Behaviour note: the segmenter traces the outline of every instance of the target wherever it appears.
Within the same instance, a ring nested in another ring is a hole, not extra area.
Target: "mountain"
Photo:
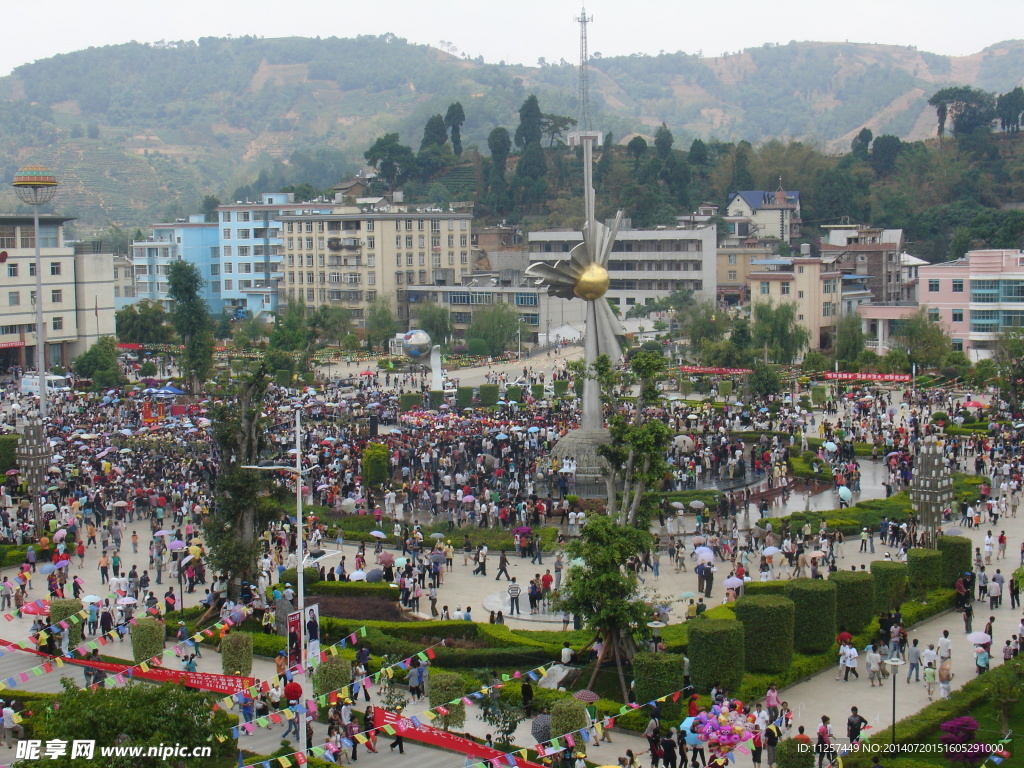
[[[84,228],[105,226],[108,221],[143,226],[155,218],[195,211],[203,194],[222,194],[252,181],[259,171],[283,160],[298,181],[326,187],[357,167],[366,148],[384,131],[401,131],[403,142],[417,148],[425,120],[458,99],[464,107],[463,145],[486,147],[486,136],[496,125],[516,126],[518,108],[527,94],[536,92],[545,113],[576,114],[577,69],[568,63],[531,67],[484,63],[385,35],[342,39],[203,38],[196,42],[122,45],[92,48],[23,65],[0,81],[0,169],[9,179],[19,165],[35,160],[54,167],[62,181],[58,209],[78,216]],[[935,135],[936,119],[926,99],[941,87],[964,84],[1002,93],[1024,82],[1024,40],[1003,42],[966,57],[947,57],[902,47],[844,43],[796,42],[710,58],[681,52],[592,59],[590,76],[593,123],[620,138],[635,132],[650,135],[664,121],[685,145],[695,136],[735,140],[799,139],[844,152],[861,127],[914,140]],[[18,204],[11,193],[2,192],[0,202],[9,211]]]

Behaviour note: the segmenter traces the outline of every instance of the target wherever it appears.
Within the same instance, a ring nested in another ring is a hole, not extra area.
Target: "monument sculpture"
[[[431,390],[440,392],[443,388],[443,376],[441,364],[440,345],[432,345],[432,339],[426,331],[418,329],[412,329],[405,333],[402,342],[404,354],[411,360],[422,365],[427,365],[431,370]]]

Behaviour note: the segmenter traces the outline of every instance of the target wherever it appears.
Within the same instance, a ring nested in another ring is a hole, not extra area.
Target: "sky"
[[[473,57],[482,56],[487,62],[533,65],[539,60],[578,62],[580,0],[393,0],[366,2],[347,0],[301,0],[297,4],[265,0],[52,0],[40,3],[9,0],[4,9],[4,25],[9,31],[0,50],[0,76],[25,63],[89,47],[134,41],[149,42],[249,35],[268,37],[346,37],[391,33],[415,43],[439,46],[442,41]],[[770,43],[810,40],[912,45],[924,51],[948,55],[968,55],[1012,36],[1022,28],[1024,5],[1020,0],[985,0],[983,13],[965,13],[962,0],[734,0],[719,4],[701,0],[589,0],[585,11],[594,19],[588,33],[590,50],[606,56],[681,51],[713,56]]]

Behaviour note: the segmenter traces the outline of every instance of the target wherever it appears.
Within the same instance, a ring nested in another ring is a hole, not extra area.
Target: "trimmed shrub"
[[[483,384],[479,386],[479,401],[481,406],[486,407],[495,405],[499,399],[499,385],[495,384]]]
[[[417,392],[407,392],[400,395],[399,403],[401,411],[404,412],[418,410],[422,409],[422,395]]]
[[[937,549],[942,555],[942,587],[951,588],[955,585],[958,575],[971,570],[972,543],[969,538],[961,536],[950,536],[945,535],[937,537]]]
[[[337,691],[349,685],[351,681],[351,662],[345,658],[329,655],[326,660],[315,667],[313,673],[313,691],[315,696],[327,695],[333,691]]]
[[[678,654],[660,653],[638,652],[632,660],[637,703],[645,703],[682,689],[683,685],[683,669]],[[662,707],[664,720],[671,721],[678,712],[678,705],[666,700]],[[557,731],[562,734],[567,731]],[[670,713],[669,709],[676,710]],[[554,727],[551,733],[555,733]]]
[[[275,371],[275,384],[284,387],[290,387],[292,383],[293,373],[291,370],[284,369]]]
[[[275,634],[267,634],[260,633],[250,635],[253,639],[253,654],[265,657],[273,658],[277,656],[279,652],[287,649],[287,642],[285,638]]]
[[[232,632],[223,637],[220,648],[221,652],[222,670],[225,675],[236,675],[249,676],[252,670],[253,652],[253,635],[245,632]]]
[[[307,592],[310,586],[320,581],[319,569],[307,566],[304,570],[304,586]],[[293,568],[282,572],[278,582],[279,585],[292,584],[297,590],[297,570]]]
[[[792,738],[781,740],[776,748],[776,758],[777,768],[814,768],[816,758],[813,750],[808,749]]]
[[[869,565],[875,581],[874,604],[874,613],[896,610],[906,600],[908,585],[908,569],[906,564],[889,561],[874,561]]]
[[[430,708],[435,709],[439,705],[443,706],[448,710],[448,714],[437,714],[434,723],[439,725],[447,731],[454,727],[458,728],[464,726],[466,714],[466,706],[460,699],[466,694],[466,680],[460,675],[447,672],[430,673],[428,683]]]
[[[17,445],[20,435],[12,434],[14,435],[0,435],[0,473],[5,473],[11,469],[17,468],[17,458],[16,453]]]
[[[567,393],[569,384],[568,380],[562,379],[553,381],[553,390],[555,397],[564,397]]]
[[[534,400],[544,400],[545,398],[544,385],[538,383],[531,385],[531,394]]]
[[[868,572],[838,571],[829,576],[829,581],[836,585],[837,614],[836,615],[837,627],[842,627],[850,633],[858,633],[870,622],[874,615],[874,576]]]
[[[588,724],[585,704],[572,698],[567,698],[555,702],[550,710],[551,721],[550,726],[550,732],[552,736],[557,737],[586,728]]]
[[[764,582],[754,581],[745,583],[743,587],[743,596],[764,595],[784,595],[786,582],[778,580]]]
[[[432,390],[428,394],[429,400],[429,408],[432,410],[439,410],[441,405],[444,403],[444,391]]]
[[[84,608],[80,599],[53,599],[50,603],[50,611],[49,624],[54,625],[80,612]],[[74,622],[69,621],[69,649],[74,650],[82,641],[82,621]]]
[[[456,389],[456,403],[458,408],[462,409],[473,407],[474,387],[463,386]]]
[[[383,582],[376,583],[356,582],[319,581],[306,584],[306,596],[315,595],[342,597],[380,599],[395,601],[399,600],[399,589]]]
[[[831,648],[835,641],[836,631],[837,594],[836,585],[829,581],[817,579],[796,579],[787,583],[785,595],[795,603],[794,633],[794,647],[799,653],[810,654],[821,653]]]
[[[916,598],[923,600],[929,591],[941,585],[943,562],[943,554],[936,550],[917,547],[913,547],[907,551],[907,564],[908,586]]]
[[[776,595],[754,595],[740,598],[735,604],[735,617],[744,625],[746,669],[756,672],[775,673],[788,669],[792,662],[794,643],[795,604],[790,598]]]
[[[736,691],[741,686],[745,665],[745,642],[743,625],[739,621],[727,619],[703,619],[688,623],[689,643],[688,649],[691,666],[691,682],[696,690],[709,690],[719,682],[728,691]]]
[[[484,339],[476,338],[469,338],[466,343],[468,355],[476,357],[489,357],[489,349],[487,343]]]
[[[523,390],[521,386],[511,385],[506,388],[505,397],[505,401],[514,401],[518,403],[523,403]]]
[[[133,657],[136,664],[162,654],[164,647],[165,625],[153,617],[139,618],[131,634]]]

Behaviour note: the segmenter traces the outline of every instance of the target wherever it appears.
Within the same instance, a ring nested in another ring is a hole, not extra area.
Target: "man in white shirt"
[[[947,660],[951,659],[952,643],[950,639],[948,630],[943,630],[943,636],[937,641],[937,652],[940,663]]]

